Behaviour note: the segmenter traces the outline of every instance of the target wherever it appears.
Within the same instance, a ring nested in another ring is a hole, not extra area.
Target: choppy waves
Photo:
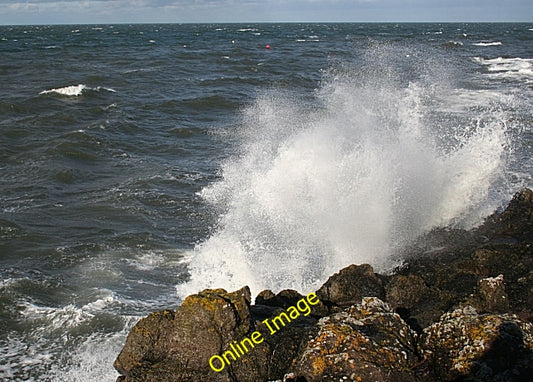
[[[116,379],[117,374],[112,367],[112,363],[122,345],[128,330],[140,317],[132,316],[123,318],[121,323],[105,312],[112,305],[118,303],[108,290],[102,297],[81,307],[69,305],[60,308],[39,306],[29,302],[21,302],[20,308],[22,327],[0,339],[0,350],[2,357],[0,364],[0,376],[1,380],[26,381],[65,381],[84,380],[99,381]],[[93,330],[100,326],[100,331]],[[114,326],[109,324],[114,321]]]
[[[256,294],[261,288],[310,290],[347,263],[369,262],[382,271],[402,262],[401,249],[420,233],[438,225],[471,226],[508,199],[521,185],[532,186],[530,25],[400,24],[163,25],[1,27],[0,156],[0,355],[0,380],[115,381],[117,374],[111,366],[133,322],[152,311],[178,306],[181,296],[209,286],[232,288],[250,285]]]

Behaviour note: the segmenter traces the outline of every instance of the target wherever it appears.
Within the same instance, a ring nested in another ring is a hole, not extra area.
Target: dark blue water
[[[493,210],[502,207],[519,187],[532,186],[533,24],[214,24],[202,25],[0,26],[0,380],[113,381],[118,374],[111,367],[130,327],[142,316],[157,309],[177,307],[184,295],[209,286],[232,288],[248,284],[256,295],[262,288],[312,290],[343,265],[368,262],[384,272],[401,262],[401,250],[417,236],[438,225],[474,226]]]

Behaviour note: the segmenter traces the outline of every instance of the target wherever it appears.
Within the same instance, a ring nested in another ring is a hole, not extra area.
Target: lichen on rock
[[[319,321],[317,334],[308,341],[294,367],[294,374],[298,377],[303,377],[308,382],[341,380],[358,381],[374,380],[378,381],[411,380],[417,380],[415,374],[411,369],[419,360],[416,351],[415,334],[401,318],[387,304],[375,297],[363,298],[362,302],[343,311],[324,318]]]
[[[502,381],[528,381],[533,373],[533,233],[533,190],[524,190],[517,193],[505,211],[491,215],[482,226],[470,231],[454,229],[438,229],[421,238],[405,257],[405,264],[391,275],[378,275],[369,264],[351,265],[332,275],[316,293],[319,300],[309,314],[305,305],[289,310],[304,296],[293,290],[284,290],[276,294],[270,291],[261,292],[252,306],[248,286],[232,293],[221,289],[209,289],[187,297],[176,311],[166,310],[151,314],[134,325],[114,366],[122,375],[119,380],[125,382],[171,382],[176,381],[237,382],[281,381],[286,382],[350,381],[373,382]],[[253,332],[262,336],[262,342],[216,372],[209,365],[210,356],[221,354],[244,337],[250,337]],[[264,325],[285,317],[273,331]]]
[[[420,348],[429,361],[431,370],[435,373],[438,380],[450,381],[467,376],[479,381],[487,381],[500,380],[505,381],[526,380],[527,376],[533,375],[533,325],[519,320],[516,316],[508,315],[478,314],[472,306],[467,306],[449,313],[444,314],[438,322],[425,329],[420,341]]]
[[[235,368],[228,367],[223,373],[212,373],[208,361],[212,355],[222,352],[226,345],[250,332],[255,327],[250,312],[250,292],[248,286],[237,291],[229,293],[222,289],[206,290],[186,298],[176,312],[166,312],[154,313],[139,322],[132,330],[127,338],[125,346],[115,362],[115,366],[125,377],[124,382],[145,381],[178,381],[191,380],[232,381],[231,373],[235,373]],[[258,368],[246,368],[241,365],[241,369],[247,369],[242,373],[259,378],[263,376],[254,374],[253,370]]]

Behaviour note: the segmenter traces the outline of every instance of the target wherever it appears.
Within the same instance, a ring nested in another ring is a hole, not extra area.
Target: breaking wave
[[[505,197],[491,191],[505,189],[504,169],[509,151],[506,115],[497,100],[480,107],[479,101],[467,104],[471,90],[454,87],[448,78],[451,72],[433,59],[422,59],[421,52],[409,53],[382,47],[359,63],[337,65],[326,73],[321,88],[317,90],[312,104],[275,89],[264,93],[245,111],[243,125],[235,134],[240,143],[238,152],[221,166],[221,180],[202,190],[201,196],[218,210],[220,215],[217,227],[208,239],[196,247],[189,267],[190,281],[177,287],[179,295],[185,295],[209,287],[238,288],[248,284],[255,293],[267,288],[275,291],[292,288],[305,292],[317,287],[333,273],[352,263],[369,263],[382,272],[388,271],[401,262],[400,250],[433,227],[450,225],[472,227],[499,206]]]

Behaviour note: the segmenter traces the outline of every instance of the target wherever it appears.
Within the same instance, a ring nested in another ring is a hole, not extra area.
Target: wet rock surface
[[[405,263],[391,275],[379,275],[368,264],[352,265],[331,276],[316,293],[317,301],[290,289],[275,294],[270,291],[260,292],[253,305],[248,287],[231,293],[221,289],[209,290],[187,297],[177,310],[156,312],[141,320],[131,331],[122,351],[115,362],[115,368],[121,373],[120,381],[387,381],[529,381],[533,370],[533,191],[525,190],[517,193],[506,209],[487,218],[483,225],[473,230],[437,229],[422,238],[404,255]]]

